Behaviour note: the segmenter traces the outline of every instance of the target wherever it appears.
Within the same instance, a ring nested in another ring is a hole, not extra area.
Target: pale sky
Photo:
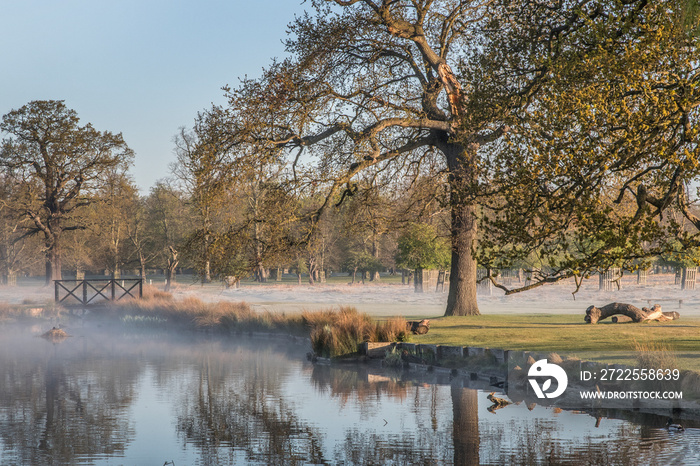
[[[307,6],[298,0],[0,0],[0,116],[33,100],[65,100],[66,105],[77,112],[82,124],[91,123],[97,129],[123,133],[126,143],[137,153],[131,175],[144,193],[159,179],[169,176],[169,165],[173,160],[173,137],[181,126],[191,127],[198,111],[225,101],[221,87],[228,84],[235,88],[241,76],[257,77],[273,57],[284,57],[283,43],[287,24]]]

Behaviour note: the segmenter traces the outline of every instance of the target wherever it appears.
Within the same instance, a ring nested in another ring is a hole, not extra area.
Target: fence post
[[[59,301],[59,285],[58,280],[54,280],[55,290],[55,302],[58,303]]]
[[[142,299],[143,297],[143,279],[139,280],[139,299]]]
[[[637,284],[640,285],[646,285],[647,283],[647,270],[645,269],[639,268],[637,271]]]
[[[114,278],[110,280],[111,288],[111,300],[114,301],[115,301],[116,289],[116,281]]]
[[[681,273],[681,290],[691,289],[695,289],[697,267],[683,267]]]
[[[87,293],[88,293],[87,287],[88,285],[87,281],[84,278],[82,282],[83,294],[83,305],[87,305],[88,303]]]

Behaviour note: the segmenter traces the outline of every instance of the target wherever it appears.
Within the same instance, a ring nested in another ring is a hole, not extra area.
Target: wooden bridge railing
[[[81,305],[88,305],[101,297],[109,301],[117,301],[127,296],[139,299],[143,297],[143,279],[84,279],[82,280],[54,280],[55,288],[55,303],[62,303],[71,297],[75,298]],[[65,296],[61,297],[61,289],[66,292]]]

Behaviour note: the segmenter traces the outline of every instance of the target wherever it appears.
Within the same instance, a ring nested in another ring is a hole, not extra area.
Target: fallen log
[[[630,318],[635,322],[640,322],[647,314],[647,313],[632,305],[623,303],[611,303],[599,308],[592,306],[587,308],[584,320],[588,323],[594,324],[600,321],[617,314],[621,314]]]
[[[630,322],[639,322],[656,320],[657,321],[668,321],[677,319],[681,316],[676,312],[662,312],[661,306],[657,304],[650,310],[646,308],[640,309],[632,305],[624,303],[611,303],[599,308],[591,305],[586,311],[585,322],[594,324],[609,317],[619,315],[612,321],[617,323]]]

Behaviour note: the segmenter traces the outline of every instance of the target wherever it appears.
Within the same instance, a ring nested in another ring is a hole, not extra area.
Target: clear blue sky
[[[191,127],[197,112],[215,103],[225,103],[221,87],[227,84],[235,87],[242,76],[257,77],[273,57],[284,57],[283,41],[287,24],[305,8],[299,0],[0,0],[0,116],[33,100],[65,100],[67,106],[77,111],[82,123],[91,122],[96,129],[122,132],[126,141],[137,155],[131,173],[138,186],[145,192],[159,179],[169,176],[169,164],[174,160],[172,139],[181,126]]]

